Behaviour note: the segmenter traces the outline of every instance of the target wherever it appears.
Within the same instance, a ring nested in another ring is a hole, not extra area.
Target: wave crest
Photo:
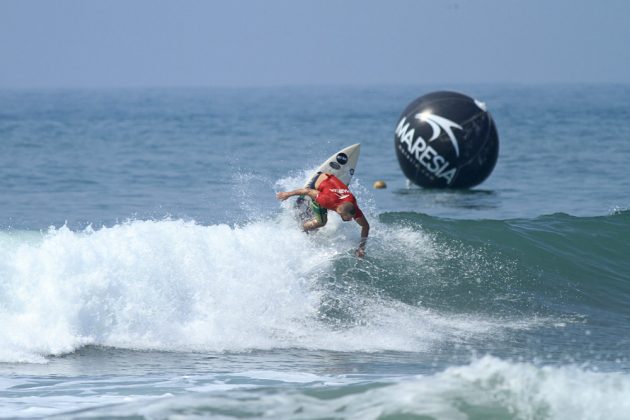
[[[389,296],[377,285],[392,275],[390,266],[381,265],[395,252],[405,261],[417,261],[419,256],[430,258],[434,251],[430,240],[421,232],[406,228],[379,227],[371,239],[369,260],[359,261],[351,254],[359,238],[356,227],[333,220],[325,230],[308,236],[299,231],[289,213],[283,213],[279,218],[236,226],[219,225],[205,226],[180,220],[135,221],[99,229],[76,232],[64,227],[41,234],[31,232],[2,234],[0,248],[3,257],[0,266],[0,361],[45,362],[45,356],[66,353],[88,344],[137,349],[197,351],[232,351],[294,347],[348,351],[403,350],[423,350],[435,342],[504,328],[505,322],[466,314],[449,315]]]

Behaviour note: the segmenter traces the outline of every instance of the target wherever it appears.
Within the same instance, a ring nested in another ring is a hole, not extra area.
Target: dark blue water
[[[497,86],[336,87],[312,88],[141,90],[4,90],[0,94],[0,406],[5,416],[195,416],[311,418],[402,418],[407,415],[440,418],[624,418],[630,410],[629,312],[630,290],[630,168],[630,87],[607,85]],[[418,95],[444,88],[462,91],[486,102],[500,133],[500,156],[494,172],[486,182],[470,191],[425,190],[408,185],[397,164],[392,135],[401,110]],[[335,218],[318,234],[306,236],[297,229],[290,206],[277,203],[274,192],[300,186],[313,168],[338,149],[359,141],[363,148],[352,187],[373,228],[365,260],[353,257],[360,230]],[[385,191],[370,188],[377,178],[388,182]]]

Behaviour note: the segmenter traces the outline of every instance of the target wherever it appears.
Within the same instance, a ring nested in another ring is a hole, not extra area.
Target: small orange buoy
[[[381,180],[378,180],[374,182],[373,187],[375,189],[383,189],[387,188],[385,181]]]

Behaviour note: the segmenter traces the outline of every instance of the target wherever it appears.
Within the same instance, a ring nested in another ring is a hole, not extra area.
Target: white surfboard
[[[331,156],[319,166],[317,170],[310,176],[305,187],[307,187],[310,180],[316,174],[320,172],[334,175],[341,180],[344,184],[349,185],[354,174],[360,153],[360,144],[356,143],[341,150]]]
[[[356,143],[341,150],[331,156],[318,167],[315,172],[310,175],[304,188],[309,187],[309,183],[314,176],[318,173],[326,173],[334,175],[341,180],[344,184],[349,185],[356,169],[360,152],[360,144]],[[311,199],[307,196],[298,198],[296,205],[298,212],[298,218],[301,223],[313,217],[310,207]]]

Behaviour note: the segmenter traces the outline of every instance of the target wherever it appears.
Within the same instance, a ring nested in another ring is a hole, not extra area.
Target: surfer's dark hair
[[[353,203],[349,202],[345,202],[341,204],[340,203],[339,207],[342,212],[350,214],[353,217],[356,213],[356,207]]]

